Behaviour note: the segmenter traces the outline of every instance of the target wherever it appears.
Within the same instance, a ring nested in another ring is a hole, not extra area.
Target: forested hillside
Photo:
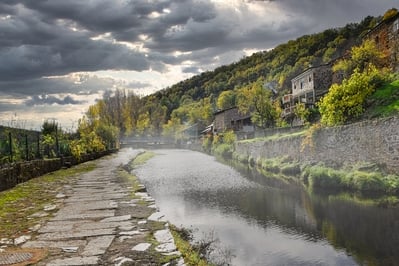
[[[380,19],[368,16],[359,23],[349,24],[342,28],[329,29],[322,32],[304,36],[280,45],[271,50],[259,52],[226,66],[222,66],[212,71],[205,72],[148,96],[141,98],[136,95],[118,91],[114,94],[106,97],[90,108],[85,119],[88,123],[83,123],[84,125],[101,124],[104,132],[104,125],[116,126],[120,129],[121,135],[168,135],[172,136],[183,128],[195,124],[201,128],[212,122],[213,114],[216,110],[235,105],[240,101],[245,101],[245,94],[251,93],[251,89],[266,84],[277,92],[277,98],[290,91],[292,78],[310,66],[316,66],[341,57],[353,46],[361,43],[361,37],[370,29],[376,25]]]

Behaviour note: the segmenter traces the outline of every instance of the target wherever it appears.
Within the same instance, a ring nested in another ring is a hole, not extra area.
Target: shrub
[[[219,144],[221,145],[217,145],[215,149],[213,150],[215,154],[220,155],[227,158],[232,158],[233,150],[233,146],[228,144]]]
[[[383,177],[382,180],[384,183],[387,191],[389,192],[398,193],[399,191],[399,176],[395,175],[390,175]]]
[[[350,174],[352,177],[352,182],[353,188],[358,190],[365,191],[384,191],[384,183],[382,180],[382,175],[378,173],[371,172],[371,173],[356,171]]]
[[[332,169],[330,169],[326,167],[316,165],[318,166],[314,166],[309,169],[309,175],[308,177],[310,186],[314,188],[336,188],[340,187],[341,183],[340,173],[339,172]]]
[[[280,172],[280,168],[276,163],[275,161],[269,160],[263,160],[261,164],[261,168],[269,172],[274,173],[278,173]]]

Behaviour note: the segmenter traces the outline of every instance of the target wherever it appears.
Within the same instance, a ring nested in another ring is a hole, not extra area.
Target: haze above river
[[[279,180],[268,178],[255,172],[243,172],[221,163],[211,156],[196,152],[184,150],[156,150],[157,155],[134,171],[156,202],[160,210],[172,224],[194,230],[197,239],[212,235],[219,240],[215,254],[219,255],[218,260],[229,258],[232,265],[372,265],[399,265],[399,212],[392,208],[381,208],[348,200],[343,195],[322,195],[312,194],[296,184],[289,184]]]

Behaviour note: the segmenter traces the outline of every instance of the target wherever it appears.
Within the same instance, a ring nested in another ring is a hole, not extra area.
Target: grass
[[[213,153],[216,155],[221,156],[225,158],[231,158],[233,153],[233,145],[229,144],[227,144],[223,143],[218,145],[213,149]]]
[[[42,210],[45,205],[53,203],[56,195],[64,185],[74,181],[74,177],[78,174],[90,171],[94,169],[96,165],[92,162],[78,165],[71,168],[59,170],[30,180],[20,184],[13,188],[5,191],[0,192],[0,238],[14,238],[29,232],[29,228],[37,224],[38,220],[43,218],[36,218],[28,217],[33,214]]]
[[[365,164],[353,165],[352,167],[338,170],[321,164],[313,165],[300,164],[292,160],[288,157],[273,158],[269,159],[252,158],[233,153],[233,160],[250,165],[255,164],[264,175],[271,176],[279,179],[290,180],[300,180],[311,189],[339,189],[362,192],[384,193],[390,195],[399,194],[399,175],[390,174],[384,174],[382,170],[375,164]]]
[[[186,264],[186,265],[195,266],[211,266],[212,264],[203,259],[199,253],[193,247],[189,242],[187,238],[187,234],[185,230],[178,229],[178,228],[174,226],[170,226],[170,229],[174,239],[177,249],[181,252]]]
[[[132,162],[129,164],[133,167],[135,167],[143,164],[156,155],[154,152],[149,151],[145,151],[134,158]]]
[[[371,107],[366,111],[366,117],[384,117],[399,114],[399,79],[383,86],[375,91],[371,98],[370,102],[372,103]]]
[[[324,188],[322,189],[336,188],[345,189],[353,191],[366,192],[371,192],[391,194],[395,194],[399,193],[399,176],[395,175],[385,175],[381,172],[377,171],[362,171],[355,168],[350,169],[338,170],[321,165],[317,165],[304,167],[301,176],[303,180],[307,180],[311,188]]]
[[[271,135],[272,136],[262,137],[244,140],[240,140],[239,142],[245,143],[249,143],[263,141],[276,141],[282,139],[300,136],[304,135],[306,133],[307,129],[304,130],[292,133],[282,133]]]

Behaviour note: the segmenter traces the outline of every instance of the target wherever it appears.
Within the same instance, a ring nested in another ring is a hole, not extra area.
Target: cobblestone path
[[[81,175],[77,182],[71,185],[65,186],[63,191],[57,195],[59,202],[53,206],[47,206],[47,208],[57,210],[48,222],[37,228],[37,234],[23,244],[21,248],[32,249],[43,249],[47,253],[46,257],[34,265],[46,265],[50,266],[71,265],[184,265],[184,262],[176,248],[167,224],[162,215],[157,211],[153,199],[145,192],[145,188],[141,187],[142,192],[131,193],[133,188],[121,180],[116,172],[118,167],[137,155],[138,151],[124,150],[115,155],[99,160],[98,166],[95,170]]]

